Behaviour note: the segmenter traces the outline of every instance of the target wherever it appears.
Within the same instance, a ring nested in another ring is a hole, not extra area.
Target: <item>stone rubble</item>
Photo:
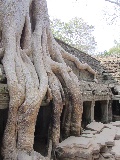
[[[120,160],[120,121],[115,121],[117,122],[112,122],[109,124],[104,124],[100,122],[93,122],[89,124],[86,126],[86,130],[83,131],[80,137],[75,137],[73,136],[69,137],[59,144],[56,150],[56,159],[59,160]]]

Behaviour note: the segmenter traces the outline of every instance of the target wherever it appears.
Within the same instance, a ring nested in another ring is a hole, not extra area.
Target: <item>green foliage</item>
[[[105,50],[103,54],[105,56],[109,55],[109,52]]]
[[[108,50],[110,51],[104,52],[105,57],[106,55],[119,54],[120,54],[120,43],[116,42],[115,41],[115,45],[113,47]]]
[[[59,19],[53,19],[53,21],[51,21],[51,28],[54,36],[59,39],[72,46],[78,49],[87,53],[93,53],[95,49],[96,45],[95,39],[92,33],[94,31],[94,27],[92,25],[88,25],[87,23],[83,21],[83,19],[75,17],[68,22],[63,22]]]

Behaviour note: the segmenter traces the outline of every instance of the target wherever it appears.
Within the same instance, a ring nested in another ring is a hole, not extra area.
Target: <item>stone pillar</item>
[[[108,122],[111,122],[112,120],[112,100],[109,100],[108,107]]]
[[[94,111],[95,103],[94,99],[91,103],[91,122],[94,121]]]
[[[108,123],[108,107],[109,101],[107,100],[105,101],[101,101],[101,112],[102,110],[101,121],[103,123]]]

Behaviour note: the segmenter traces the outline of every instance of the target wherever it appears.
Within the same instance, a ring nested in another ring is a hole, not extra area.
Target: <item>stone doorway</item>
[[[94,113],[94,120],[97,122],[107,123],[108,121],[108,101],[104,100],[105,101],[97,101],[95,102]]]
[[[120,105],[119,100],[113,100],[112,105],[112,111],[113,115],[119,115],[120,117]]]
[[[52,106],[51,102],[50,105],[45,106],[41,106],[37,117],[37,121],[36,123],[34,137],[35,137],[34,140],[34,150],[40,153],[45,156],[46,156],[47,152],[47,146],[48,134],[48,130],[51,117],[51,111],[52,109],[51,104]],[[8,114],[8,108],[6,109],[0,109],[0,160],[2,160],[1,151],[2,141],[3,135],[5,128],[7,120]]]
[[[2,144],[2,140],[5,128],[7,120],[8,114],[8,109],[0,109],[0,160],[2,160],[1,151]]]
[[[100,101],[96,101],[95,103],[94,110],[94,120],[97,122],[101,122],[102,112],[101,108],[101,104]]]
[[[85,128],[87,125],[88,124],[91,122],[91,103],[93,102],[89,101],[85,101],[84,103],[83,101],[83,108],[82,121],[82,128]]]
[[[51,105],[47,105],[49,106],[41,106],[37,117],[37,120],[35,128],[35,132],[34,137],[35,135],[34,142],[34,150],[40,153],[44,156],[46,156],[47,152],[48,137],[48,133],[49,127],[51,116]]]
[[[119,100],[113,100],[112,105],[112,111],[113,117],[113,121],[120,121],[120,105]]]

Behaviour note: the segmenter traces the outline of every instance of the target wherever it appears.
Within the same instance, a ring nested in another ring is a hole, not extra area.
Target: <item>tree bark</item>
[[[9,109],[9,113],[6,128],[4,134],[2,152],[4,160],[8,160],[27,159],[24,157],[34,157],[34,159],[48,159],[43,157],[39,153],[33,152],[34,136],[35,127],[37,116],[41,103],[47,92],[49,93],[48,99],[52,98],[53,102],[52,121],[52,136],[53,151],[59,143],[60,135],[60,118],[63,108],[64,103],[67,111],[68,109],[68,115],[65,113],[63,122],[65,125],[63,128],[66,137],[72,135],[79,136],[80,134],[81,123],[83,108],[82,97],[79,85],[79,81],[77,77],[73,72],[71,68],[65,63],[65,59],[69,60],[75,63],[78,69],[87,69],[90,73],[94,75],[94,79],[96,82],[96,73],[90,66],[86,64],[82,64],[76,57],[71,55],[64,50],[59,45],[55,40],[51,32],[46,0],[18,0],[4,1],[0,0],[0,32],[2,33],[1,40],[2,47],[0,49],[0,56],[4,58],[2,61],[4,66],[10,97]]]

